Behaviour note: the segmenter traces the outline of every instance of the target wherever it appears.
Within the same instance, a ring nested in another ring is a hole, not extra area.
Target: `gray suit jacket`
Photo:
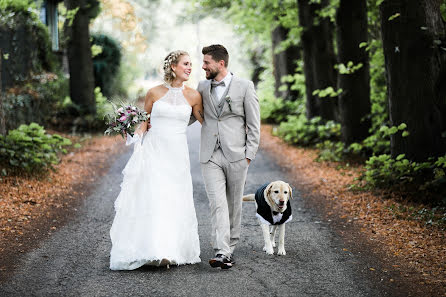
[[[231,162],[238,161],[245,158],[254,159],[259,146],[260,136],[260,113],[259,102],[255,91],[253,82],[233,76],[228,91],[228,95],[222,98],[224,105],[219,116],[210,96],[210,80],[201,81],[197,88],[203,99],[204,115],[204,120],[201,131],[200,162],[204,163],[208,162],[216,146],[217,139],[219,138],[221,148],[226,158]]]

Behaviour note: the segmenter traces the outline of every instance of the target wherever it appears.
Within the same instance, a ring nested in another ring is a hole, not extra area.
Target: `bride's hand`
[[[140,127],[136,130],[135,131],[135,135],[137,135],[142,136],[143,134],[143,132],[141,128]]]
[[[150,123],[146,122],[142,122],[140,126],[136,129],[135,133],[136,133],[141,136],[149,129],[151,128]]]

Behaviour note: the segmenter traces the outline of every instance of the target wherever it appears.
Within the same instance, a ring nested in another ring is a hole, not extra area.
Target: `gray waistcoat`
[[[230,86],[232,82],[232,78],[231,81],[227,87],[226,88],[221,98],[215,98],[215,97],[212,90],[210,95],[215,108],[217,112],[218,116],[220,116],[223,109],[224,103],[224,99],[228,94]]]
[[[210,94],[211,100],[217,112],[217,115],[220,116],[222,112],[224,106],[225,100],[224,98],[228,95],[229,89],[232,82],[232,78],[231,81],[227,87],[226,88],[221,98],[216,98],[213,93],[215,92],[211,91]],[[214,150],[217,150],[220,146],[220,137],[221,136],[217,135],[217,141]]]

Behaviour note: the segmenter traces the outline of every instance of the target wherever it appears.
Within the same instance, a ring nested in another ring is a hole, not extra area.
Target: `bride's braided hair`
[[[181,50],[171,52],[165,57],[163,66],[164,74],[164,81],[168,83],[171,83],[175,78],[176,77],[174,72],[172,69],[171,65],[177,65],[179,61],[181,56],[186,55],[190,55],[186,52]]]

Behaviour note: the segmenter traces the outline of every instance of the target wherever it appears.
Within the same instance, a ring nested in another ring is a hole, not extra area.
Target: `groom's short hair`
[[[223,60],[225,63],[225,67],[229,66],[228,65],[229,56],[228,52],[224,46],[219,44],[215,44],[217,45],[212,45],[204,47],[203,46],[202,53],[204,55],[209,55],[213,58],[212,59],[218,62],[218,61]]]

